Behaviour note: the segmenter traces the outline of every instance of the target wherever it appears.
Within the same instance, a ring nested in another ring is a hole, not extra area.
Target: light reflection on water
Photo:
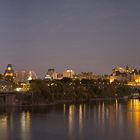
[[[0,116],[0,133],[1,131],[3,136],[2,137],[3,139],[7,139],[7,118],[6,114],[4,114]]]
[[[0,108],[0,140],[39,140],[43,138],[48,138],[48,140],[66,140],[64,139],[73,140],[84,140],[89,139],[87,140],[93,139],[116,140],[120,139],[121,140],[127,139],[128,140],[140,140],[140,100],[130,100],[126,102],[122,101],[114,100],[116,101],[96,101],[92,103],[88,104],[68,104],[43,107],[26,108],[18,108],[14,109]]]
[[[130,123],[132,128],[133,128],[133,132],[135,137],[135,139],[139,139],[140,137],[140,104],[139,100],[131,100],[129,104],[128,103],[128,107],[130,110],[128,114],[129,118],[128,116],[129,120]]]
[[[83,117],[83,108],[81,104],[79,106],[79,131],[81,135],[83,128],[83,120],[84,122]]]
[[[74,105],[70,105],[69,108],[69,132],[71,136],[74,129],[74,120],[75,114],[74,116],[75,110],[75,106]]]
[[[30,140],[31,138],[30,125],[30,112],[22,112],[21,115],[20,123],[21,129],[21,138],[22,140],[26,140],[29,139]]]

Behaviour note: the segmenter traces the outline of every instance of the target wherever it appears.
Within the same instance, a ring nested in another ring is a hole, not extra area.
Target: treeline
[[[30,82],[30,90],[28,96],[28,101],[34,103],[48,103],[56,101],[72,101],[76,102],[81,101],[88,101],[92,99],[99,98],[116,98],[121,97],[127,95],[129,95],[131,91],[129,87],[126,83],[121,83],[117,81],[115,81],[112,83],[109,82],[109,80],[100,80],[102,79],[96,80],[89,80],[85,79],[81,80],[73,80],[69,78],[64,78],[61,80],[34,80]]]

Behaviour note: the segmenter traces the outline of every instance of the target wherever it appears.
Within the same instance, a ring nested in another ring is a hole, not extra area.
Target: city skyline
[[[135,67],[139,67],[139,54],[140,48],[139,35],[140,37],[139,28],[140,18],[139,12],[140,6],[140,2],[135,0],[114,1],[106,0],[107,1],[99,0],[66,0],[68,1],[60,0],[52,0],[54,1],[46,0],[25,0],[17,1],[19,0],[8,1],[2,0],[0,3],[0,62],[0,73],[3,73],[7,64],[11,63],[17,71],[28,69],[33,69],[39,76],[43,76],[48,68],[55,68],[60,72],[68,68],[73,69],[77,72],[86,71],[91,71],[97,74],[109,74],[114,66],[124,66],[127,64]]]
[[[133,75],[134,74],[139,75],[140,73],[140,69],[138,69],[138,68],[126,65],[124,67],[118,66],[115,67],[111,69],[111,73],[105,74],[103,73],[99,74],[92,71],[84,71],[76,72],[75,70],[71,69],[65,69],[62,71],[58,71],[54,68],[48,68],[48,70],[46,70],[42,77],[36,73],[32,68],[32,70],[30,69],[16,70],[16,68],[14,68],[12,64],[8,64],[4,71],[1,73],[0,74],[2,74],[4,76],[8,75],[8,76],[12,74],[12,77],[17,74],[22,73],[24,73],[23,76],[26,72],[26,75],[36,75],[33,77],[37,77],[35,79],[39,78],[43,79],[41,78],[45,78],[60,79],[66,75],[66,78],[68,74],[69,76],[67,77],[73,78],[74,75],[86,74],[90,75],[99,76],[112,76],[112,75],[114,76],[121,75],[122,72],[122,75],[125,75],[125,73],[129,73]],[[31,73],[33,74],[28,74]],[[48,77],[49,76],[51,77]]]

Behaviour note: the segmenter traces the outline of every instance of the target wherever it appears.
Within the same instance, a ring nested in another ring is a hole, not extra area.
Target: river
[[[113,101],[95,101],[91,103],[81,104],[62,104],[49,106],[31,107],[0,107],[0,140],[140,140],[140,101],[136,100],[122,101],[115,100]]]

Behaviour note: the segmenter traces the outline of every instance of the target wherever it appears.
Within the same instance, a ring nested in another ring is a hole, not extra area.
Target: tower
[[[5,79],[9,81],[13,81],[15,77],[15,74],[13,68],[11,64],[8,64],[5,70],[4,75]]]

